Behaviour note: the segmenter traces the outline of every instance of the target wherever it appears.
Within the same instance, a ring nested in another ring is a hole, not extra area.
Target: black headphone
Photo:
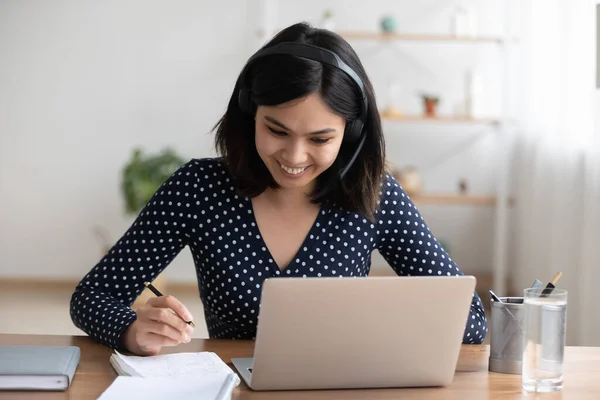
[[[366,118],[368,107],[368,103],[363,83],[357,73],[344,62],[341,59],[338,55],[331,51],[314,45],[289,42],[285,42],[260,50],[251,57],[246,64],[240,75],[240,87],[238,95],[238,103],[241,110],[245,113],[253,113],[254,109],[251,97],[251,93],[247,85],[246,74],[251,65],[256,59],[272,55],[291,55],[317,61],[335,67],[347,74],[353,81],[359,89],[361,96],[361,108],[359,116],[355,119],[347,123],[344,134],[344,141],[353,142],[358,142],[357,148],[347,164],[340,173],[340,178],[344,177],[356,159],[364,144],[366,135],[363,129]]]

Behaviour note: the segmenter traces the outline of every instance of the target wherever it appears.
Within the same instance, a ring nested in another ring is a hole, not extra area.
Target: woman
[[[73,323],[97,340],[114,348],[122,347],[141,355],[157,354],[162,347],[189,341],[190,326],[167,309],[171,309],[187,321],[194,319],[184,305],[171,296],[153,298],[135,312],[129,307],[144,288],[144,282],[153,280],[186,245],[190,247],[196,267],[199,289],[211,338],[250,339],[255,337],[262,282],[271,277],[367,276],[372,251],[377,249],[399,275],[463,275],[431,233],[415,207],[392,176],[384,170],[385,150],[380,118],[371,84],[354,50],[339,35],[298,23],[284,30],[250,59],[240,75],[226,111],[216,127],[216,145],[221,158],[192,160],[183,166],[162,185],[126,233],[78,285],[70,301]],[[474,293],[463,342],[482,343],[488,328],[480,298]]]

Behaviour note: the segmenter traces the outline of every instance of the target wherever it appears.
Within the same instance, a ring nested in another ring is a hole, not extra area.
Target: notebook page
[[[192,377],[181,377],[176,379],[161,377],[162,378],[149,379],[137,377],[128,377],[120,376],[113,382],[109,388],[105,390],[99,398],[99,400],[120,400],[124,399],[165,400],[180,400],[203,399],[210,400],[215,399],[227,399],[231,397],[231,392],[223,393],[221,392],[225,379],[217,376],[213,376],[207,379],[199,380]]]
[[[174,378],[192,375],[197,379],[202,377],[219,376],[226,376],[233,373],[237,378],[237,382],[239,378],[215,353],[211,352],[178,353],[145,357],[137,356],[127,356],[115,351],[120,361],[126,363],[138,373],[141,377],[148,378],[154,378],[163,377]]]

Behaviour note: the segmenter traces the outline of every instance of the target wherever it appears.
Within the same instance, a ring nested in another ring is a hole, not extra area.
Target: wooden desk
[[[565,386],[563,391],[549,394],[532,394],[521,391],[521,376],[488,372],[489,347],[485,345],[463,345],[460,356],[454,381],[451,385],[445,388],[424,388],[314,391],[252,392],[243,382],[234,391],[233,400],[258,399],[283,399],[290,400],[310,398],[325,399],[462,399],[490,400],[499,399],[578,399],[600,399],[600,347],[567,347],[565,362]],[[0,345],[73,345],[81,347],[81,360],[71,388],[66,392],[0,392],[0,400],[14,399],[43,400],[65,400],[96,399],[116,379],[116,374],[109,363],[110,349],[95,342],[86,336],[13,335],[0,334]],[[172,348],[166,348],[164,352],[212,351],[216,353],[233,368],[230,363],[231,357],[248,357],[253,355],[253,341],[205,340],[193,339],[190,343]]]

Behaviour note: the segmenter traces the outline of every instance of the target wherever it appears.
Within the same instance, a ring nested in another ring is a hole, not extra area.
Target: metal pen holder
[[[522,374],[522,358],[524,311],[524,297],[500,297],[502,302],[491,300],[491,322],[489,331],[491,339],[489,362],[489,370],[495,372],[513,374]]]

